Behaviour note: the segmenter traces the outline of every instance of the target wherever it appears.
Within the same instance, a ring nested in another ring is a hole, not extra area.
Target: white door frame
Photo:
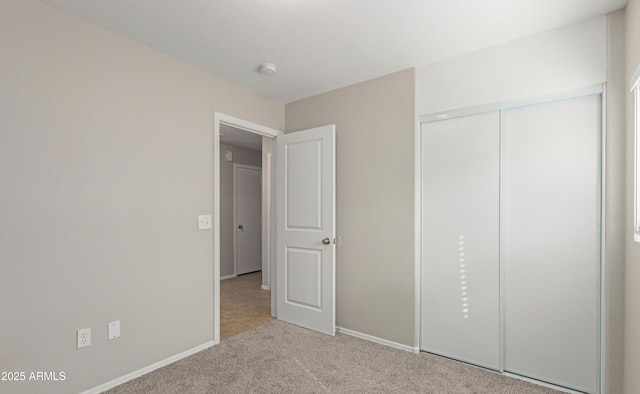
[[[264,290],[271,290],[272,285],[271,281],[272,271],[272,267],[270,264],[272,260],[271,236],[271,232],[275,231],[271,225],[271,220],[272,214],[275,210],[272,211],[272,200],[271,196],[272,190],[272,152],[267,152],[267,159],[263,169],[263,179],[265,179],[265,173],[266,175],[266,181],[263,188],[266,188],[266,201],[263,201],[262,207],[267,207],[266,217],[268,219],[262,223],[262,230],[263,234],[266,234],[266,245],[263,245],[262,252],[267,261],[266,267],[267,269],[263,271],[263,283],[260,287]],[[272,297],[272,315],[276,317],[275,300],[276,298],[274,294]]]
[[[238,236],[237,227],[238,213],[237,206],[238,202],[237,187],[237,172],[238,168],[254,170],[260,171],[262,174],[262,168],[255,166],[233,163],[233,177],[234,181],[233,200],[233,215],[234,219],[233,221],[234,229],[233,227],[234,235],[234,275],[238,275],[238,259],[237,254],[239,249],[238,246]],[[261,224],[260,228],[261,234],[261,240],[263,228]],[[262,256],[268,260],[269,262],[269,256]],[[264,216],[264,211],[261,215]],[[261,256],[262,254],[262,247],[261,249]],[[262,201],[261,204],[262,207]]]
[[[214,253],[213,302],[214,330],[213,334],[214,344],[220,343],[220,137],[220,125],[223,124],[263,136],[274,138],[284,133],[281,131],[247,121],[218,112],[214,112],[213,149],[213,187],[214,191],[213,206],[213,248]],[[273,269],[272,264],[274,260],[271,256],[267,256],[268,260],[267,266],[271,272]],[[270,238],[272,243],[275,239],[273,233]],[[269,177],[272,183],[273,177]]]

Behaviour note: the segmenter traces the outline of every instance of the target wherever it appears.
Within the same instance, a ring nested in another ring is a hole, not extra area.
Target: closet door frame
[[[600,266],[598,272],[598,285],[599,303],[596,307],[599,322],[598,339],[599,344],[598,367],[599,372],[598,381],[598,392],[604,391],[605,356],[606,352],[604,339],[605,323],[602,317],[606,315],[605,290],[605,279],[604,275],[606,264],[604,245],[606,237],[606,229],[604,225],[606,216],[605,208],[606,204],[604,186],[606,182],[605,174],[606,148],[604,141],[606,141],[605,115],[606,96],[603,84],[596,84],[579,89],[526,99],[508,101],[428,114],[419,117],[415,135],[415,218],[415,285],[417,290],[415,296],[415,337],[418,344],[418,349],[422,350],[421,333],[423,291],[422,284],[422,264],[423,260],[422,239],[423,234],[422,223],[422,164],[422,124],[427,123],[496,111],[502,111],[519,107],[594,95],[600,95],[601,113],[600,118],[601,122],[599,139],[598,156],[599,167],[597,197],[599,204],[598,221],[600,241],[597,247]],[[500,373],[546,386],[567,389],[544,382],[504,372],[504,295],[501,290],[500,311]],[[502,240],[503,235],[502,216],[502,156],[500,162],[500,257],[499,261],[500,273],[500,287],[504,288],[504,272],[502,250],[503,245]],[[500,135],[502,135],[502,115],[500,125]],[[501,156],[503,149],[501,138],[500,148]]]

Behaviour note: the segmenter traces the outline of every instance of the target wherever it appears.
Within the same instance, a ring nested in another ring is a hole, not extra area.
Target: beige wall
[[[569,91],[604,82],[607,75],[607,27],[605,15],[596,18],[521,39],[511,41],[475,52],[417,68],[417,113],[421,115],[475,106],[520,100],[529,100],[537,97]]]
[[[625,339],[624,346],[625,350],[624,369],[624,394],[640,393],[640,254],[640,243],[633,242],[633,200],[634,184],[633,179],[634,173],[633,164],[634,156],[633,152],[634,138],[633,121],[634,123],[633,98],[629,90],[629,83],[634,72],[640,64],[640,0],[629,0],[626,8],[625,33],[626,59],[625,88],[626,106],[626,164],[626,213],[627,223],[625,231],[626,246],[625,285]]]
[[[337,325],[345,328],[415,347],[414,328],[414,168],[415,108],[414,98],[415,71],[411,69],[291,103],[286,105],[286,131],[290,132],[330,124],[336,124],[337,145],[337,232],[343,243],[337,247],[336,293],[337,297]]]
[[[262,167],[262,152],[224,144],[220,144],[220,277],[235,275],[234,262],[234,234],[235,230],[234,221],[234,164],[243,164],[258,167]],[[233,151],[232,162],[226,161],[226,151]]]
[[[70,393],[88,389],[212,340],[213,336],[213,232],[196,230],[196,215],[213,212],[213,114],[214,110],[278,129],[284,129],[284,104],[267,100],[254,93],[162,53],[34,0],[0,0],[0,268],[0,371],[65,371],[65,382],[0,383],[0,392],[25,393]],[[75,350],[76,330],[91,327],[92,346]],[[107,322],[121,320],[122,337],[107,341]]]
[[[604,393],[621,393],[623,380],[624,336],[624,247],[625,211],[624,205],[625,195],[625,162],[623,153],[625,149],[625,123],[624,98],[625,94],[624,67],[624,11],[618,11],[607,16],[607,70],[605,147],[606,145],[605,186],[606,216],[605,227],[605,241],[604,302],[603,318],[605,325],[602,339],[605,346]]]

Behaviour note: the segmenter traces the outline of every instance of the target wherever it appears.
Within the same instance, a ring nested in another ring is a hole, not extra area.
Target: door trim
[[[260,171],[262,174],[262,168],[255,166],[233,163],[233,179],[234,183],[233,190],[233,206],[234,244],[234,275],[238,276],[237,257],[238,248],[237,225],[237,173],[237,169],[241,168]],[[260,230],[261,228],[261,239],[262,237],[262,232],[263,228],[261,223]],[[261,249],[261,256],[262,254],[262,247]],[[262,207],[262,200],[261,205]]]
[[[419,116],[419,124],[428,123],[447,119],[496,111],[554,101],[585,96],[602,94],[604,90],[603,84],[596,84],[577,89],[553,94],[530,98],[500,102],[483,105],[466,107],[452,110],[428,114]]]
[[[214,270],[213,275],[213,334],[214,344],[220,344],[220,139],[219,137],[221,124],[227,125],[263,136],[273,138],[285,133],[281,131],[247,121],[215,111],[213,115],[213,226],[213,253],[214,257],[213,266]],[[275,259],[268,255],[270,270],[273,270],[273,263]],[[272,233],[271,242],[274,242],[275,237]]]
[[[263,277],[263,283],[267,283],[262,285],[262,290],[271,290],[271,281],[272,271],[269,265],[271,258],[271,210],[272,177],[271,174],[272,152],[268,152],[266,163],[263,163],[263,179],[266,179],[265,187],[267,191],[266,196],[266,201],[262,201],[262,206],[267,208],[263,214],[263,218],[267,219],[262,224],[263,234],[266,234],[266,245],[263,245],[262,252],[263,256],[267,259],[267,269],[263,271],[263,275],[267,276],[265,281]],[[275,309],[273,305],[273,299],[272,301],[272,314],[275,318]]]

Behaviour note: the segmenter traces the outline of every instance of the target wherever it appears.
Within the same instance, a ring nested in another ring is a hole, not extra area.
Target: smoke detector
[[[263,63],[260,67],[260,72],[265,75],[267,76],[271,76],[276,73],[277,69],[277,66],[271,63]]]

